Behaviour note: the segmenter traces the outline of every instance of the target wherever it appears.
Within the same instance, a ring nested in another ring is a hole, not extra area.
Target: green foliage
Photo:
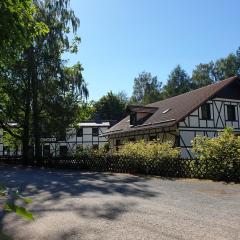
[[[153,77],[152,77],[151,73],[143,72],[139,74],[139,76],[134,79],[133,93],[131,99],[129,100],[133,103],[139,104],[143,104],[143,105],[151,103],[157,101],[161,99],[161,95],[160,94],[162,83],[158,81],[157,76]]]
[[[192,73],[192,78],[193,88],[197,89],[198,88],[214,83],[216,80],[214,71],[215,71],[214,67],[214,63],[212,62],[211,62],[207,64],[200,64],[196,66]]]
[[[52,79],[45,83],[48,89],[44,88],[44,92],[40,92],[43,100],[38,102],[45,105],[41,112],[41,121],[42,125],[40,128],[42,135],[49,136],[59,136],[65,134],[67,128],[76,121],[79,117],[79,115],[84,116],[86,108],[84,103],[83,98],[87,98],[88,94],[88,90],[85,82],[82,76],[83,69],[80,63],[78,63],[71,67],[63,67],[63,73],[64,83],[60,80],[56,79]],[[79,104],[83,103],[83,105]]]
[[[125,114],[125,111],[126,103],[122,97],[122,96],[115,94],[111,91],[104,96],[98,101],[94,104],[95,112],[95,113],[100,119],[107,120],[119,120],[123,118]]]
[[[4,210],[8,212],[13,212],[19,216],[20,216],[26,219],[27,220],[32,220],[34,219],[32,213],[27,210],[26,209],[26,208],[15,203],[16,201],[20,201],[21,203],[28,204],[32,203],[32,199],[24,197],[17,191],[12,190],[1,185],[0,188],[0,200],[3,201],[2,208]]]
[[[89,94],[87,87],[87,85],[82,75],[83,70],[84,70],[81,64],[79,62],[71,67],[64,67],[63,70],[63,76],[62,76],[64,79],[64,93],[69,92],[78,94],[78,97],[83,98],[81,97],[87,98]]]
[[[180,150],[177,148],[173,148],[172,143],[173,142],[165,142],[161,143],[157,140],[153,141],[149,141],[147,142],[143,140],[139,140],[141,141],[131,142],[127,142],[114,154],[122,155],[128,157],[134,156],[140,159],[144,159],[143,158],[148,160],[153,159],[178,158],[180,155]]]
[[[211,62],[205,64],[201,64],[197,65],[195,69],[193,70],[192,75],[193,88],[197,88],[205,86],[209,84],[217,82],[228,78],[239,74],[240,66],[240,49],[238,49],[235,54],[233,53],[229,54],[227,57],[219,59],[215,62],[211,61]]]
[[[233,128],[227,128],[220,132],[218,137],[213,138],[209,138],[205,136],[198,136],[192,140],[193,147],[193,151],[195,155],[200,161],[199,163],[201,168],[205,170],[205,177],[209,178],[226,179],[236,177],[240,178],[240,137],[233,135]]]
[[[103,147],[103,148],[105,152],[109,152],[110,148],[110,144],[109,143],[105,143]]]
[[[182,66],[178,65],[177,66],[170,74],[168,78],[167,83],[164,87],[163,90],[163,94],[164,98],[167,98],[175,96],[189,91],[193,88],[192,87],[191,79],[187,74],[181,67]]]
[[[96,111],[94,106],[95,102],[93,101],[88,102],[82,101],[80,101],[78,105],[77,114],[76,112],[77,118],[76,116],[75,122],[76,124],[82,121],[90,120],[93,116],[95,111]]]
[[[235,53],[230,53],[227,57],[219,59],[215,61],[211,61],[208,63],[200,63],[194,68],[192,72],[192,76],[188,76],[185,70],[178,65],[173,69],[168,78],[166,83],[162,88],[162,84],[157,81],[157,77],[152,77],[150,73],[144,73],[139,74],[139,77],[134,79],[133,94],[130,100],[132,103],[145,104],[168,98],[205,86],[228,78],[240,74],[240,47]]]
[[[134,142],[126,142],[117,152],[113,153],[121,158],[125,164],[133,164],[140,173],[155,174],[160,172],[163,174],[165,168],[171,168],[177,172],[177,168],[178,163],[177,161],[180,156],[180,149],[172,147],[172,142],[167,142],[161,143],[157,140],[153,141],[147,141],[142,140]],[[167,174],[167,170],[166,172],[165,174]]]
[[[83,99],[88,96],[88,92],[87,87],[82,75],[83,68],[80,63],[68,68],[62,57],[65,52],[75,53],[80,39],[76,34],[77,29],[79,25],[79,20],[75,15],[69,5],[70,0],[48,1],[15,1],[7,0],[8,3],[17,2],[13,8],[18,8],[18,3],[22,2],[25,7],[33,7],[30,18],[36,23],[43,23],[48,29],[42,34],[34,34],[28,37],[32,40],[18,55],[11,65],[4,65],[0,66],[0,91],[1,99],[0,126],[13,137],[21,140],[25,157],[29,144],[34,142],[35,146],[35,151],[38,159],[40,154],[40,138],[55,135],[61,135],[64,130],[75,121],[78,110],[79,102]],[[10,120],[18,123],[13,132],[12,127],[7,124]],[[73,43],[70,42],[68,37],[71,32],[73,33]],[[24,13],[24,9],[20,8],[18,10]],[[26,21],[30,23],[26,16]]]
[[[36,7],[32,0],[5,0],[0,2],[0,33],[1,31],[0,42],[1,47],[0,54],[0,64],[6,64],[6,60],[9,63],[14,60],[18,53],[28,46],[32,43],[34,37],[38,35],[45,35],[48,31],[48,27],[41,21],[35,20],[34,16],[37,12]]]
[[[216,61],[215,64],[215,73],[218,81],[223,80],[230,77],[237,75],[240,68],[240,59],[239,52],[238,50],[236,54],[230,53],[226,58],[222,58]]]
[[[108,152],[107,146],[98,150],[94,150],[90,148],[82,149],[78,152],[76,156],[79,168],[89,170],[105,171],[120,172],[137,173],[150,174],[155,174],[164,176],[168,176],[169,174],[173,174],[176,176],[181,176],[181,161],[178,160],[180,154],[180,150],[177,148],[173,148],[171,142],[161,143],[157,141],[149,142],[140,141],[133,143],[125,143],[119,151],[113,151]]]
[[[135,142],[127,142],[123,145],[119,147],[118,151],[104,148],[98,150],[94,150],[89,148],[80,150],[77,155],[74,164],[74,168],[87,169],[85,170],[102,171],[121,172],[134,173],[151,174],[170,177],[179,177],[198,178],[240,182],[240,137],[234,136],[232,128],[228,128],[221,132],[217,138],[209,138],[201,136],[197,136],[193,141],[193,149],[196,155],[194,159],[180,159],[180,149],[172,147],[172,142],[159,143],[157,140],[148,142],[144,142],[143,140]]]
[[[21,145],[21,143],[20,139],[14,137],[10,134],[8,132],[4,132],[3,135],[3,142],[4,146],[8,146],[12,149],[17,149],[17,148],[19,149]],[[12,129],[13,133],[17,135],[19,134],[18,131],[18,129]]]

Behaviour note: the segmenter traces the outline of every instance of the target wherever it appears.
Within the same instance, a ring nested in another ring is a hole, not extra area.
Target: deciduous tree
[[[139,104],[143,104],[143,105],[157,101],[161,99],[161,95],[160,95],[162,83],[158,81],[157,76],[152,77],[151,73],[143,72],[139,74],[139,76],[134,79],[133,93],[131,99],[129,100],[133,103]]]
[[[55,0],[39,1],[34,1],[36,10],[34,18],[37,22],[42,22],[47,26],[49,31],[44,35],[40,35],[34,36],[33,41],[22,53],[14,64],[10,67],[3,67],[0,72],[2,97],[5,99],[2,102],[2,109],[0,119],[0,125],[11,134],[22,139],[23,143],[23,156],[27,156],[28,143],[34,143],[36,159],[40,159],[41,154],[40,139],[45,133],[52,134],[57,131],[64,131],[67,125],[74,121],[76,114],[78,103],[82,97],[86,97],[88,93],[86,85],[82,75],[82,67],[79,63],[70,68],[65,66],[65,62],[62,57],[63,52],[77,52],[77,44],[80,39],[76,36],[72,45],[68,38],[68,33],[72,30],[74,35],[79,25],[79,19],[75,16],[73,11],[69,7],[69,0],[65,0],[53,1]],[[7,123],[11,121],[17,122],[18,134],[15,134]]]
[[[182,66],[178,65],[174,69],[170,74],[168,78],[167,83],[164,87],[163,90],[163,94],[164,98],[167,98],[175,96],[189,91],[192,89],[192,85],[190,77],[187,74],[181,67]]]
[[[98,101],[96,102],[94,106],[95,110],[95,115],[96,113],[98,117],[103,120],[121,120],[125,115],[126,102],[117,94],[114,94],[114,93],[110,91]]]

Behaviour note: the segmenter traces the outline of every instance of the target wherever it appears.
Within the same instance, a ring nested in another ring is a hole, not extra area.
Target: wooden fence
[[[121,173],[141,174],[162,176],[163,177],[171,177],[198,178],[219,180],[240,182],[240,162],[229,161],[223,164],[219,162],[209,161],[202,162],[195,159],[162,159],[159,161],[150,161],[146,162],[133,160],[110,155],[100,156],[91,157],[87,156],[75,157],[66,157],[42,158],[40,162],[30,161],[26,162],[21,159],[23,158],[12,156],[0,157],[0,164],[9,164],[20,165],[37,166],[51,168],[71,169],[91,171],[99,171]]]

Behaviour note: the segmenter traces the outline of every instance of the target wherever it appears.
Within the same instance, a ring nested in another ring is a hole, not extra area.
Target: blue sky
[[[159,80],[165,83],[169,74],[174,67],[179,63],[190,75],[195,65],[208,62],[223,57],[236,50],[240,44],[239,18],[240,0],[234,0],[116,0],[71,0],[71,6],[75,13],[80,19],[81,23],[78,33],[82,40],[79,49],[79,53],[69,56],[69,64],[73,64],[80,60],[84,68],[83,75],[88,84],[90,95],[90,100],[96,100],[111,90],[116,93],[120,91],[124,91],[130,96],[132,92],[132,88],[134,79],[140,72],[144,71],[151,72],[153,76],[157,75]]]

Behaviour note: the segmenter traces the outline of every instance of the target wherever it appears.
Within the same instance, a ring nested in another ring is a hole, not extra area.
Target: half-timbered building
[[[104,146],[108,141],[107,136],[102,136],[116,121],[98,121],[88,121],[82,122],[78,124],[73,128],[67,129],[66,134],[58,138],[53,136],[45,137],[41,138],[42,155],[46,157],[51,156],[55,157],[56,156],[70,156],[75,154],[77,150],[87,148],[91,148],[98,149]],[[4,133],[2,129],[0,129],[0,156],[22,155],[21,146],[10,146],[6,143],[3,142]],[[31,154],[34,154],[34,146],[29,146]]]
[[[240,78],[236,76],[217,83],[213,84],[164,100],[143,106],[129,105],[127,108],[128,116],[105,132],[108,137],[111,148],[117,148],[126,141],[133,141],[142,139],[147,140],[158,139],[163,142],[168,140],[173,142],[174,146],[181,147],[181,151],[182,157],[189,158],[193,157],[191,150],[192,145],[191,142],[195,136],[200,135],[211,137],[217,136],[219,131],[228,126],[233,127],[236,134],[240,134]]]
[[[54,138],[41,138],[43,155],[46,156],[65,156],[70,155],[70,156],[75,154],[77,150],[80,150],[86,148],[91,148],[98,149],[104,146],[108,141],[107,136],[101,136],[108,130],[111,125],[111,121],[85,121],[87,122],[82,122],[78,124],[75,128],[70,128],[66,131],[66,135],[58,139]]]

